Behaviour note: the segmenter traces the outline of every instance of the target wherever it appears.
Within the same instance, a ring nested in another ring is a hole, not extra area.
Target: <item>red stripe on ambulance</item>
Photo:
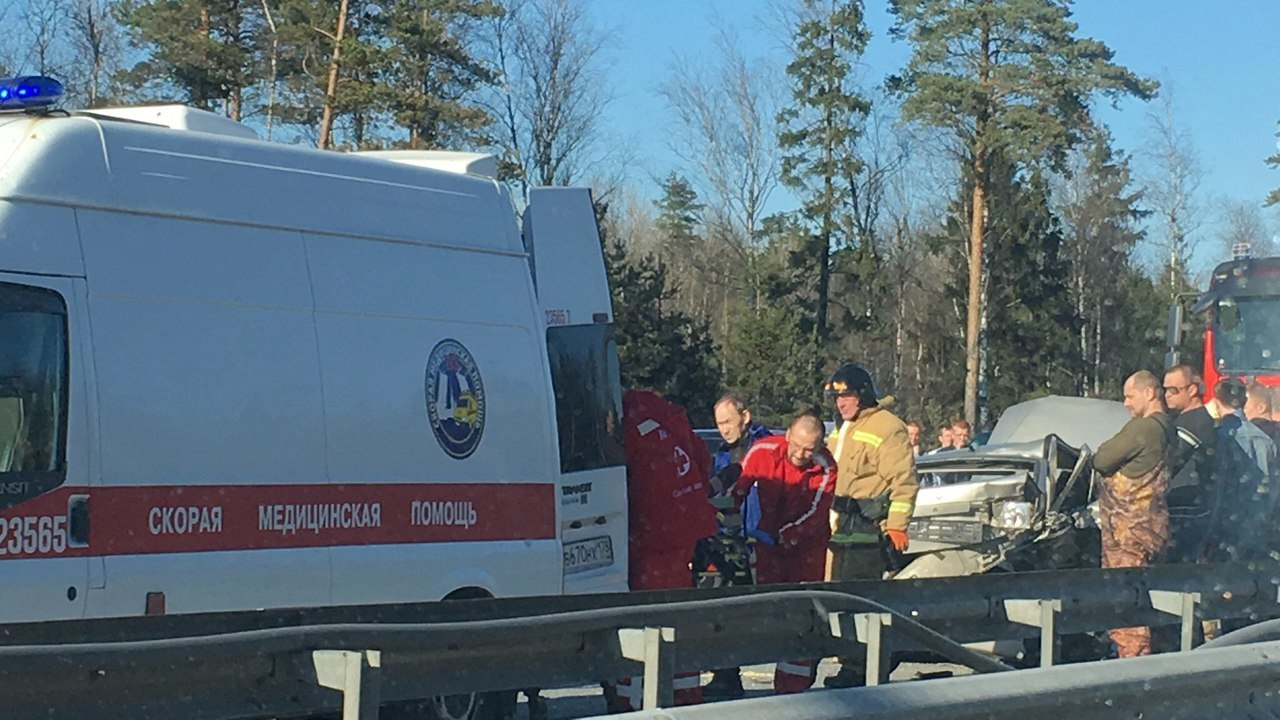
[[[481,483],[475,484],[260,485],[119,487],[59,490],[0,513],[0,559],[255,550],[358,545],[555,539],[554,485]],[[68,534],[68,506],[72,496],[90,499],[89,545],[77,547]]]

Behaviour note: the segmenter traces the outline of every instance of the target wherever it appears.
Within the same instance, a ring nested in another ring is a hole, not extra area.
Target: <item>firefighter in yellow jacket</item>
[[[839,368],[826,383],[826,394],[833,399],[843,422],[828,439],[828,448],[836,459],[837,481],[831,516],[832,528],[829,579],[836,580],[880,579],[888,568],[890,548],[901,554],[908,548],[907,528],[913,512],[918,487],[914,456],[905,424],[881,405],[872,377],[859,364],[849,363]],[[845,662],[839,674],[825,681],[828,688],[862,684],[861,672],[855,663]]]
[[[826,391],[834,400],[843,424],[828,438],[828,448],[836,459],[838,469],[835,506],[832,515],[833,535],[831,541],[833,556],[831,578],[837,580],[880,579],[888,568],[887,551],[890,546],[899,553],[908,550],[907,528],[913,512],[918,487],[914,457],[904,423],[881,405],[871,375],[858,364],[850,363],[838,369],[827,382]]]

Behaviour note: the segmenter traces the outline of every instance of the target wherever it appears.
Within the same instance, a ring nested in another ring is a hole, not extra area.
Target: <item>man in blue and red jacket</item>
[[[744,401],[736,395],[728,394],[719,399],[713,409],[717,429],[723,440],[712,459],[712,490],[714,495],[731,491],[741,469],[741,463],[754,441],[772,434],[765,426],[753,421],[751,412]]]
[[[745,500],[745,509],[733,500],[732,491],[741,472],[741,464],[750,447],[759,439],[771,436],[771,432],[763,425],[753,422],[752,414],[744,400],[734,394],[725,394],[712,406],[715,422],[722,441],[712,459],[711,495],[712,503],[729,511],[718,535],[700,541],[695,554],[694,568],[707,577],[712,585],[751,585],[750,548],[746,540],[754,533],[759,516],[758,494],[753,490]],[[703,688],[706,698],[736,699],[744,696],[740,668],[716,668],[710,682]]]

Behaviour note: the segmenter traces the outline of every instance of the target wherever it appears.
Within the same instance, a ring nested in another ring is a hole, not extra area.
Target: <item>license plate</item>
[[[563,546],[564,572],[568,574],[583,572],[612,565],[614,561],[611,537],[601,537],[568,543]]]

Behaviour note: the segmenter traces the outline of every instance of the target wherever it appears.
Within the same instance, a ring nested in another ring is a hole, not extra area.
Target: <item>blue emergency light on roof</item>
[[[0,110],[20,110],[44,108],[54,105],[62,98],[64,91],[63,84],[52,78],[44,76],[21,76],[10,78],[0,79]]]

